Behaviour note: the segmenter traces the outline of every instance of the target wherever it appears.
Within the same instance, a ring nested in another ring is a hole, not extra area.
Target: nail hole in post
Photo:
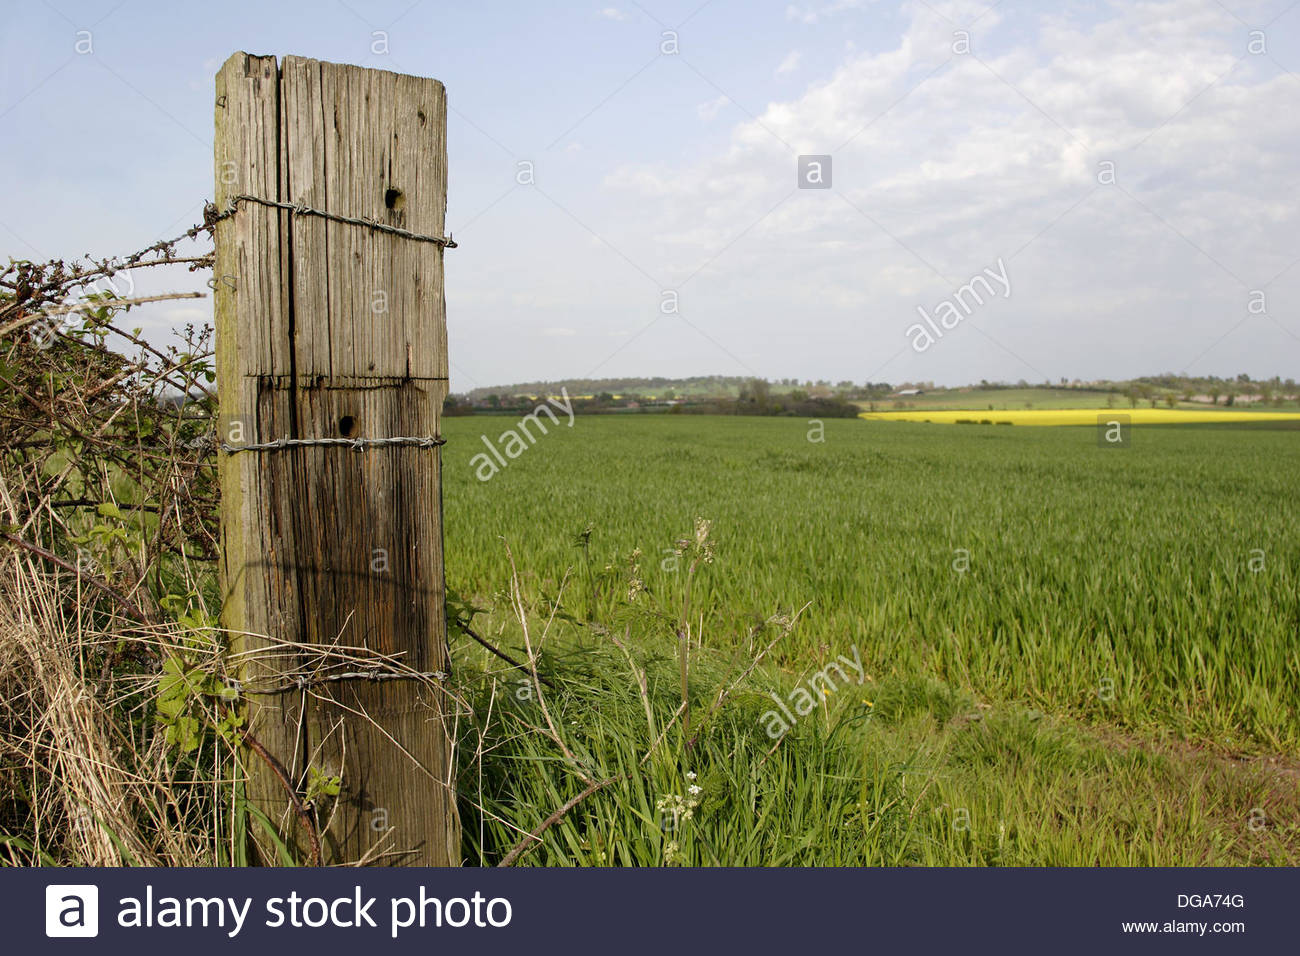
[[[401,210],[404,205],[404,197],[402,192],[398,189],[389,187],[385,192],[384,197],[385,208],[396,211]]]
[[[348,414],[340,418],[339,423],[339,431],[342,437],[346,438],[350,438],[354,437],[356,430],[356,423],[354,418]]]

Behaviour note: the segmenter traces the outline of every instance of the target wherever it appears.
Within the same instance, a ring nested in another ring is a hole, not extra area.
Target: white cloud
[[[798,68],[801,57],[800,51],[794,50],[787,54],[782,60],[775,70],[775,75],[780,76],[786,75],[795,72]]]
[[[197,324],[212,320],[213,308],[209,306],[165,306],[160,310],[167,324],[178,326],[188,323]]]
[[[623,21],[627,19],[626,14],[620,9],[612,7],[606,7],[598,11],[599,15],[608,19],[619,21]]]
[[[715,99],[702,103],[697,106],[697,113],[702,120],[711,120],[717,116],[721,110],[732,102],[729,97],[724,94]]]
[[[1038,378],[1008,350],[1048,375],[1138,374],[1182,367],[1233,325],[1224,317],[1244,313],[1247,289],[1260,287],[1300,256],[1300,200],[1293,188],[1300,151],[1300,112],[1281,107],[1294,97],[1294,80],[1259,56],[1241,62],[1240,25],[1222,10],[1183,0],[1115,6],[1101,23],[1059,13],[1017,16],[1010,36],[999,35],[999,10],[980,19],[971,56],[951,55],[951,25],[925,6],[910,7],[911,21],[894,47],[848,56],[831,76],[735,125],[724,150],[689,164],[624,165],[605,184],[652,203],[658,269],[688,275],[708,260],[694,291],[746,277],[730,307],[758,324],[787,322],[792,307],[815,342],[857,342],[864,353],[899,343],[919,304],[930,305],[998,256],[1005,256],[1016,294],[973,321],[1003,345],[985,352],[978,332],[943,342],[927,356],[904,356],[895,364],[927,379],[986,377],[972,362],[990,362],[993,376]],[[798,153],[833,154],[833,191],[795,191],[795,159],[782,140]],[[1275,329],[1278,348],[1294,365],[1298,342]],[[1098,185],[1102,161],[1114,162],[1119,187]]]
[[[803,7],[793,4],[787,6],[786,11],[787,19],[810,25],[818,23],[822,17],[829,17],[846,11],[860,8],[863,4],[863,0],[833,0],[833,2],[823,4],[819,6],[810,5]]]

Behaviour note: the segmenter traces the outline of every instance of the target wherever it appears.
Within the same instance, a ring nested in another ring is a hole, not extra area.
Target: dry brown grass
[[[154,731],[145,711],[158,682],[146,673],[114,674],[105,664],[131,643],[138,658],[153,658],[177,637],[165,627],[142,629],[135,623],[113,618],[106,625],[89,623],[100,615],[68,614],[67,590],[77,588],[27,556],[11,552],[0,567],[0,725],[0,790],[5,796],[3,831],[10,836],[2,849],[8,863],[18,865],[53,864],[83,866],[153,865],[178,866],[213,864],[219,857],[207,808],[219,809],[222,793],[231,790],[233,763],[229,754],[211,754],[210,774],[199,771],[201,760],[177,762],[168,754],[164,735]]]

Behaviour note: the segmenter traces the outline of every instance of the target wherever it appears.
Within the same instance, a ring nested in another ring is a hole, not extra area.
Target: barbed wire
[[[384,438],[329,438],[299,439],[283,438],[261,443],[242,445],[234,445],[224,442],[219,443],[217,447],[228,454],[253,451],[271,451],[299,447],[330,446],[345,446],[359,452],[371,447],[400,446],[423,447],[436,447],[445,444],[446,440],[440,437],[426,436],[422,437],[406,436],[396,436]]]
[[[446,249],[457,248],[457,244],[451,236],[440,237],[421,234],[363,217],[349,217],[313,208],[302,202],[294,203],[271,200],[247,194],[239,194],[231,198],[224,209],[220,209],[213,203],[206,204],[204,212],[204,227],[210,227],[236,213],[240,202],[251,202],[269,207],[287,210],[299,216],[309,215],[340,223],[365,227],[384,233],[415,241],[429,242]]]
[[[183,241],[197,239],[202,232],[215,237],[216,224],[236,214],[240,203],[249,202],[288,211],[298,216],[309,215],[340,223],[359,226],[413,241],[433,243],[444,249],[459,247],[453,238],[421,234],[367,218],[345,216],[310,207],[304,203],[281,202],[247,194],[238,194],[229,200],[223,210],[212,202],[204,202],[202,221],[171,238],[160,240],[130,255],[99,260],[86,256],[86,262],[73,261],[70,267],[60,259],[41,264],[17,259],[0,268],[0,289],[8,290],[0,304],[0,336],[9,334],[19,328],[42,320],[48,303],[65,299],[73,289],[101,279],[111,280],[115,274],[143,267],[173,264],[188,264],[191,272],[214,266],[215,251],[193,256],[176,256],[176,246]],[[193,297],[199,293],[178,293],[150,298],[157,301],[169,298]],[[59,310],[54,314],[73,314],[82,310],[85,303]],[[111,300],[98,305],[114,305]]]
[[[368,669],[329,674],[304,674],[288,675],[288,680],[279,684],[246,686],[238,681],[230,681],[227,685],[231,696],[250,695],[276,695],[295,690],[301,691],[320,684],[353,680],[380,681],[403,680],[414,680],[443,682],[449,677],[448,673],[443,671],[417,672],[413,671],[408,673],[383,670],[379,668]]]

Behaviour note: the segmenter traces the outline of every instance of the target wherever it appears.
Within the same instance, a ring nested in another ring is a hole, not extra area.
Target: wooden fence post
[[[235,209],[216,225],[215,297],[221,489],[223,625],[234,633],[250,733],[277,763],[250,757],[247,795],[305,861],[313,840],[302,811],[319,829],[323,861],[455,866],[461,862],[448,696],[436,674],[448,671],[443,573],[440,448],[426,444],[382,444],[371,439],[438,437],[447,376],[442,244],[420,239],[443,236],[447,182],[445,89],[435,80],[287,56],[283,61],[235,53],[216,78],[215,202],[218,210]],[[313,807],[301,806],[310,787],[336,774],[343,779],[338,800],[320,794]],[[395,656],[406,676],[376,678],[375,655]],[[265,863],[278,862],[265,835],[256,840]],[[248,448],[282,439],[309,442],[285,447]],[[342,438],[365,440],[357,445],[309,443]],[[414,236],[336,217],[371,220]],[[330,645],[331,655],[293,645]],[[283,776],[299,794],[296,808]]]

